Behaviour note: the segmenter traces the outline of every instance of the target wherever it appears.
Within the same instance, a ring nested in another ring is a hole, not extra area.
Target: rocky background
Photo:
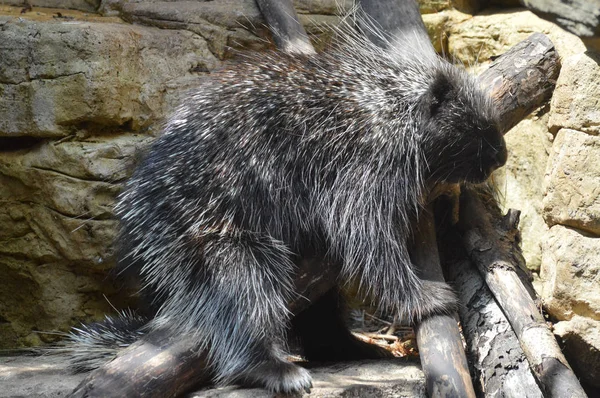
[[[36,0],[5,0],[0,8],[0,348],[38,345],[53,338],[37,331],[64,331],[81,321],[89,321],[131,302],[132,298],[107,276],[113,265],[110,246],[117,228],[111,206],[143,150],[157,133],[160,121],[180,100],[186,90],[242,49],[256,51],[273,47],[254,0],[176,1],[128,0]],[[547,34],[555,44],[563,64],[552,101],[507,134],[510,162],[494,176],[504,206],[522,209],[523,250],[529,267],[539,274],[536,286],[571,363],[587,383],[600,387],[600,38],[581,38],[519,6],[517,1],[421,0],[422,14],[436,49],[475,69],[484,68],[489,61],[535,31]],[[326,45],[331,27],[352,4],[349,0],[298,0],[294,3],[306,28],[318,49]]]

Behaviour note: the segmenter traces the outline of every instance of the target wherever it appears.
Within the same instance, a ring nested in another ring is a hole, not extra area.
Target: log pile
[[[560,351],[533,298],[518,266],[521,260],[515,239],[519,213],[511,210],[504,218],[483,203],[475,190],[453,186],[433,189],[430,196],[431,206],[421,215],[414,242],[413,260],[425,279],[444,280],[438,248],[433,202],[439,196],[446,209],[453,208],[453,216],[458,222],[456,227],[462,237],[463,257],[453,262],[460,265],[452,271],[460,299],[467,301],[460,312],[470,354],[478,381],[474,388],[456,316],[437,316],[426,319],[416,327],[417,339],[429,395],[437,397],[474,397],[478,395],[492,395],[499,391],[505,396],[585,397],[583,390]],[[120,353],[115,359],[89,374],[73,393],[72,397],[113,397],[132,396],[155,397],[176,397],[211,379],[211,372],[205,361],[205,353],[195,351],[190,340],[183,336],[175,342],[160,331],[155,331]],[[480,77],[481,84],[490,90],[500,111],[503,131],[507,131],[550,97],[559,71],[559,61],[553,45],[544,35],[534,34],[497,59]],[[491,346],[485,353],[470,344],[477,341],[477,334],[494,329],[483,321],[475,322],[479,326],[471,327],[474,319],[479,319],[478,306],[470,306],[475,295],[487,296],[486,304],[494,307],[499,317],[505,315],[512,328],[504,328],[502,343],[513,347],[512,357],[518,364],[503,364],[503,377],[485,371],[484,357],[495,349]],[[272,29],[275,43],[282,51],[312,53],[314,50],[289,1],[257,0],[267,23]],[[427,34],[420,18],[416,1],[364,0],[360,3],[364,11],[385,30],[389,40],[383,42],[377,37],[370,37],[378,46],[393,43],[393,37],[408,25]],[[298,313],[335,285],[340,264],[323,264],[319,258],[301,263],[295,283],[299,298],[290,303],[293,313]],[[442,234],[441,248],[449,244]],[[470,266],[471,262],[476,265],[479,274]]]

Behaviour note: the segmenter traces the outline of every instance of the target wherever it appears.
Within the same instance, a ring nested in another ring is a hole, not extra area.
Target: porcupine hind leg
[[[203,309],[204,314],[200,333],[209,336],[209,353],[216,372],[216,381],[226,384],[234,383],[264,387],[276,393],[293,393],[310,389],[312,385],[309,371],[286,360],[285,339],[289,316],[287,305],[293,289],[293,276],[295,269],[289,250],[283,243],[268,236],[237,230],[207,241],[204,248],[204,259],[207,272],[205,278],[208,288],[203,290],[208,306]]]
[[[347,326],[344,317],[347,312],[344,300],[338,288],[334,288],[321,297],[308,308],[296,316],[292,322],[294,332],[302,344],[304,355],[309,361],[336,361],[369,359],[388,358],[393,356],[390,352],[376,345],[361,341],[352,335]]]

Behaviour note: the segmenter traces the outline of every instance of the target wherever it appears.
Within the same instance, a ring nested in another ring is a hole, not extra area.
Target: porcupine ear
[[[429,111],[431,115],[435,115],[442,105],[453,96],[454,87],[446,74],[438,71],[428,88],[424,97],[425,101],[425,105],[429,107]]]

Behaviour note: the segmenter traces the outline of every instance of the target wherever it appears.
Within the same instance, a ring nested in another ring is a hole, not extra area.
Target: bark
[[[531,296],[531,292],[524,285],[518,275],[519,259],[512,243],[506,236],[510,236],[510,230],[516,230],[515,211],[509,212],[503,222],[499,223],[500,227],[495,227],[491,213],[486,208],[474,191],[465,189],[461,195],[460,204],[461,212],[458,225],[463,235],[463,243],[472,261],[479,270],[510,323],[530,364],[532,370],[545,395],[551,397],[587,397],[563,355],[552,333],[548,327],[538,307]],[[499,233],[497,228],[504,228],[508,234]]]
[[[482,277],[470,261],[467,254],[461,245],[459,232],[453,227],[440,238],[441,250],[449,277],[457,293],[461,305],[458,312],[461,320],[462,332],[465,337],[467,356],[471,365],[474,384],[478,396],[493,398],[542,398],[543,394],[534,378],[527,359],[511,326]],[[498,233],[505,234],[504,230]]]
[[[489,90],[499,111],[500,116],[500,127],[505,133],[530,113],[550,99],[556,83],[560,69],[559,59],[553,44],[546,36],[540,33],[534,33],[527,39],[517,44],[506,53],[495,60],[488,69],[479,76],[480,84]]]
[[[269,27],[273,38],[278,49],[285,52],[294,53],[305,53],[309,54],[316,53],[307,36],[305,29],[300,23],[297,17],[291,1],[255,0],[266,22]]]
[[[425,319],[416,326],[416,334],[422,368],[425,375],[428,394],[432,397],[475,397],[474,389],[470,378],[469,369],[457,321],[454,316],[446,315],[436,315]],[[421,214],[415,237],[415,241],[411,258],[416,266],[421,272],[421,277],[426,280],[439,281],[444,281],[442,270],[437,249],[435,224],[431,210]]]

